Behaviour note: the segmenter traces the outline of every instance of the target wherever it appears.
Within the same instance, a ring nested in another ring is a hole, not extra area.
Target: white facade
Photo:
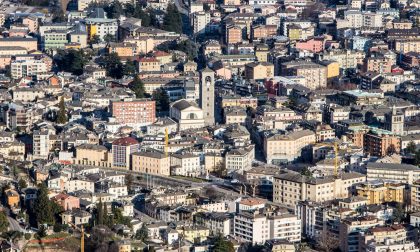
[[[171,166],[171,175],[176,175],[192,177],[196,177],[202,174],[201,173],[200,157],[190,154],[175,154],[173,155],[172,155],[170,160]]]
[[[27,59],[29,60],[16,60],[11,62],[11,75],[12,79],[16,79],[28,76],[35,76],[39,74],[46,73],[47,73],[49,69],[48,69],[47,65],[44,61],[40,60],[31,60]]]
[[[194,34],[201,34],[206,32],[206,28],[207,26],[210,22],[210,13],[208,13],[204,11],[200,11],[192,14],[192,20],[191,22],[193,26],[193,30]]]
[[[68,193],[80,190],[85,190],[93,193],[94,191],[94,182],[86,180],[78,179],[73,179],[65,182],[64,188]]]

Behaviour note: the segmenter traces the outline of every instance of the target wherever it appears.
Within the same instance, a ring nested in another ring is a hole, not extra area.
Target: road
[[[175,5],[180,13],[187,16],[189,15],[189,12],[186,6],[184,5],[183,0],[175,0]]]
[[[10,226],[9,225],[10,230],[14,231],[25,232],[25,231],[16,220],[9,216],[8,215],[8,219]]]

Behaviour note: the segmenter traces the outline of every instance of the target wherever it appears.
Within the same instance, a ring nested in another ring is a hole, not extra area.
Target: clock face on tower
[[[209,76],[208,75],[205,79],[206,85],[209,86],[211,85],[211,77]]]

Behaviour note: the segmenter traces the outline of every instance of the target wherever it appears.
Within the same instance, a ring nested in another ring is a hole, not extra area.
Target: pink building
[[[80,208],[80,202],[79,198],[75,197],[62,193],[61,193],[51,198],[54,201],[61,206],[64,210],[65,211],[69,210],[76,209]]]
[[[309,51],[314,53],[318,53],[323,51],[324,47],[324,39],[322,38],[311,38],[311,39],[304,41],[300,41],[296,43],[296,47],[297,49]]]

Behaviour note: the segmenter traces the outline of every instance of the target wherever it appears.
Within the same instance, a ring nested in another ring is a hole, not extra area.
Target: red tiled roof
[[[116,145],[126,146],[133,145],[140,143],[135,139],[131,137],[123,137],[125,138],[121,138],[114,141],[112,142],[114,143],[111,144]]]

